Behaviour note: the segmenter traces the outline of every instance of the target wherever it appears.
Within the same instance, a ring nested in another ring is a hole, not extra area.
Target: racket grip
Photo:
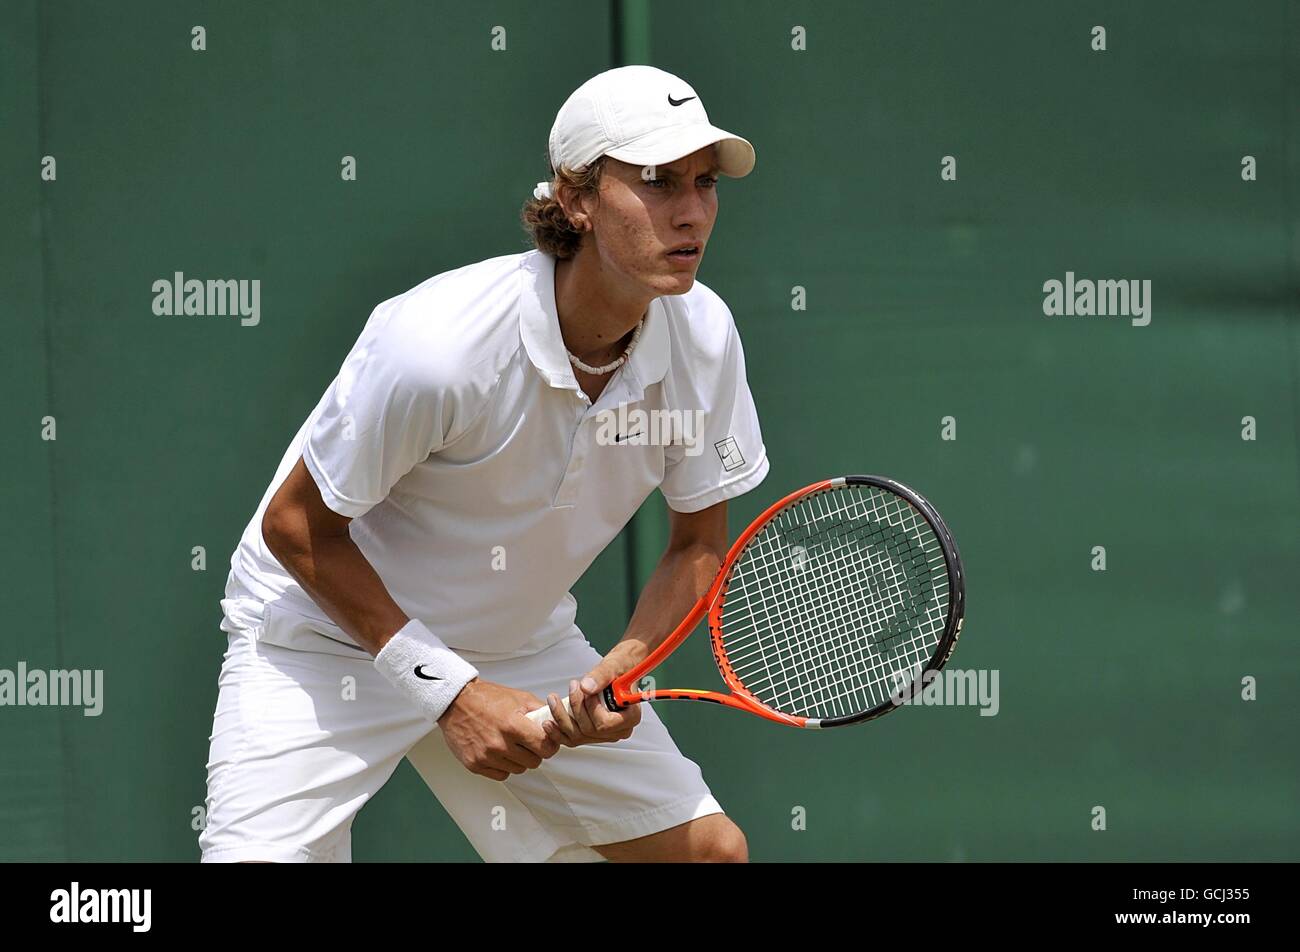
[[[539,726],[552,719],[551,712],[549,706],[544,705],[526,714],[526,717],[531,721]],[[562,705],[566,713],[572,714],[572,710],[569,698],[567,695],[562,698]]]

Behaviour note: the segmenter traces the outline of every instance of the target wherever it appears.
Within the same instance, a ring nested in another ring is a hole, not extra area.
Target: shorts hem
[[[252,861],[259,861],[283,863],[317,863],[335,861],[336,849],[324,853],[301,847],[294,847],[271,843],[255,843],[235,846],[203,850],[200,863],[228,863]]]
[[[708,815],[724,813],[722,807],[711,794],[696,794],[632,816],[595,824],[584,824],[566,831],[580,844],[589,847],[618,843],[658,833]]]
[[[487,863],[501,862],[523,864],[562,863],[586,863],[603,861],[604,858],[587,846],[576,841],[560,842],[546,835],[516,848],[511,855],[502,857],[489,857],[480,853],[480,857]]]

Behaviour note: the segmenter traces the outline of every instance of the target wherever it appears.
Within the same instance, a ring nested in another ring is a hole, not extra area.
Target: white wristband
[[[375,666],[393,686],[433,721],[437,721],[456,698],[466,684],[478,675],[477,670],[453,652],[422,623],[412,619],[388,640],[375,659]]]

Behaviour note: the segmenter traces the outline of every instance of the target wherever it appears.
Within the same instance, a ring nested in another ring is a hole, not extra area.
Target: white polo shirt
[[[653,300],[638,345],[593,405],[575,380],[560,334],[554,294],[555,258],[533,251],[487,260],[439,275],[377,306],[336,377],[293,440],[234,554],[223,605],[225,629],[246,628],[273,644],[351,655],[364,651],[324,614],[267,550],[259,530],[267,503],[299,458],[303,458],[329,509],[353,519],[349,532],[401,608],[472,662],[525,655],[542,649],[571,633],[577,604],[568,591],[657,486],[675,511],[692,512],[744,493],[762,481],[769,468],[734,320],[723,300],[697,280],[689,293]]]

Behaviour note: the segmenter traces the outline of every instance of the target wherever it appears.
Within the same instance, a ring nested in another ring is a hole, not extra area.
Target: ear
[[[565,212],[566,216],[579,231],[588,231],[591,227],[591,216],[597,201],[596,196],[591,193],[583,193],[569,185],[562,183],[555,197]]]

